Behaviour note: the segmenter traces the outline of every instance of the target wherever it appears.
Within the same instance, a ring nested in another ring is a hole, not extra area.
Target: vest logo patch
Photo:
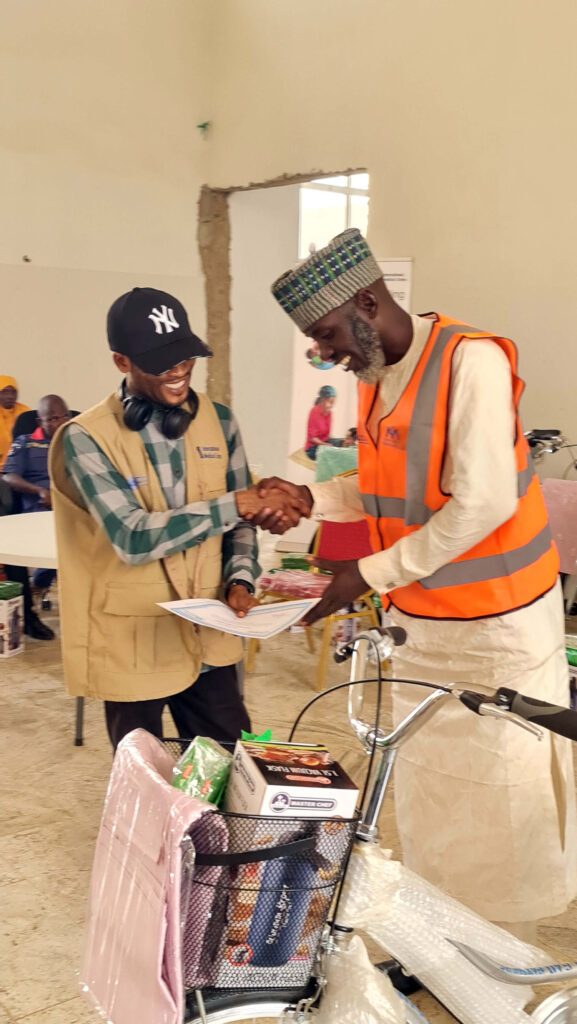
[[[196,446],[197,453],[201,459],[221,459],[222,457],[220,450],[218,446]]]
[[[148,478],[145,476],[136,476],[132,477],[126,478],[126,482],[131,490],[135,491],[141,486],[148,484]]]
[[[175,320],[173,309],[163,305],[160,308],[154,307],[148,317],[153,321],[155,328],[155,333],[162,334],[164,326],[165,333],[170,333],[175,329],[179,327],[179,323]]]
[[[404,426],[395,427],[389,426],[385,428],[381,438],[381,444],[386,447],[390,447],[400,450],[406,450],[408,427]]]

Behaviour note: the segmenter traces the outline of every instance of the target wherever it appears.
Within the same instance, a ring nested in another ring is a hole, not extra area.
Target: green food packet
[[[222,801],[228,780],[232,759],[232,755],[213,739],[206,737],[196,737],[191,743],[179,760],[173,770],[172,785],[188,795],[217,805]]]

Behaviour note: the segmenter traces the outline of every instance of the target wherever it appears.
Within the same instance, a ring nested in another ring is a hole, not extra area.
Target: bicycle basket
[[[184,982],[187,987],[248,988],[286,988],[307,984],[336,888],[341,880],[355,834],[358,818],[277,818],[217,811],[203,816],[191,829],[191,838],[196,851],[195,866],[183,931]],[[170,751],[179,754],[186,742],[164,741]]]

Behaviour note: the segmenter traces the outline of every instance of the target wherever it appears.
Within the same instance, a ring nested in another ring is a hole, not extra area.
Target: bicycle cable
[[[375,648],[377,664],[377,677],[356,680],[334,685],[316,695],[302,708],[292,726],[288,741],[290,743],[304,715],[311,706],[327,695],[355,685],[364,685],[377,683],[378,687],[373,736],[370,755],[361,798],[359,806],[363,808],[367,793],[377,748],[377,742],[381,708],[382,684],[386,682],[401,682],[410,685],[423,686],[429,689],[443,690],[448,693],[452,692],[451,688],[417,680],[399,679],[393,679],[382,676],[381,663],[378,654],[378,646],[372,638],[366,638]],[[330,927],[330,936],[334,935],[337,924],[338,910],[341,902],[348,865],[353,851],[353,845],[351,845],[343,865],[342,873],[334,899],[331,916]],[[318,988],[314,1002],[322,994]]]
[[[378,683],[378,678],[366,678],[333,685],[320,693],[316,695],[302,708],[294,722],[287,742],[291,742],[295,732],[302,718],[307,710],[318,700],[336,691],[355,685],[362,685],[372,683]],[[406,679],[398,677],[394,678],[385,677],[381,679],[381,683],[404,683],[410,685],[420,686],[434,690],[439,690],[449,693],[453,693],[453,687],[448,687],[441,684],[431,683],[421,680]]]

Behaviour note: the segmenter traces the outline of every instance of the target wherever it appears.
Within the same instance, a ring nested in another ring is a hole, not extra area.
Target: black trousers
[[[180,693],[164,698],[130,702],[105,701],[105,715],[108,734],[114,749],[125,735],[134,729],[142,728],[162,739],[162,716],[164,708],[168,704],[179,737],[191,739],[198,735],[210,737],[220,742],[233,742],[241,737],[241,730],[251,731],[250,720],[239,691],[235,664],[202,672],[195,683]]]

